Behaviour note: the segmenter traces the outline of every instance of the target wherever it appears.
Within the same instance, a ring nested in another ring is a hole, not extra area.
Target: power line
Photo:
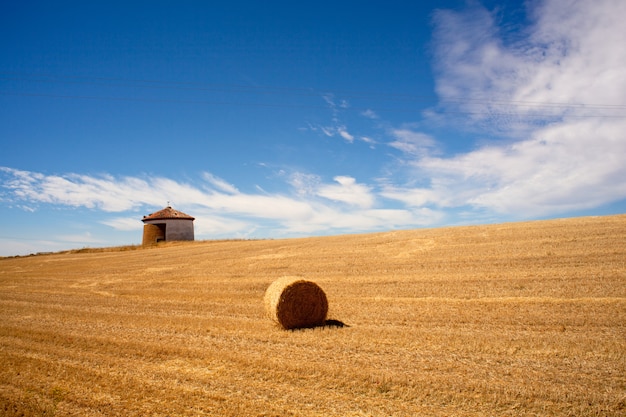
[[[90,77],[61,75],[16,73],[0,72],[0,79],[9,80],[112,87],[126,87],[146,89],[166,89],[197,92],[214,92],[259,95],[322,97],[331,93],[311,88],[255,86],[219,83],[213,84],[173,81],[132,79],[105,77]],[[439,99],[433,95],[426,95],[383,93],[360,91],[335,91],[332,95],[338,95],[342,98],[359,99],[371,99],[395,102],[427,103],[434,107],[438,105],[453,104],[464,107],[475,105],[486,107],[499,106],[508,106],[518,111],[504,112],[439,109],[434,110],[439,114],[496,115],[524,117],[549,117],[549,114],[528,114],[519,110],[533,111],[554,110],[563,112],[572,111],[601,112],[626,110],[626,105],[550,102],[511,100],[492,98],[477,98],[469,97],[454,99]],[[43,97],[69,99],[96,100],[132,101],[160,103],[199,104],[245,106],[300,108],[328,108],[328,106],[305,104],[288,104],[261,102],[207,100],[203,99],[151,98],[116,96],[36,93],[0,91],[0,95],[10,95],[28,97]],[[355,110],[367,110],[373,107],[378,111],[414,112],[420,110],[415,108],[374,106],[364,107],[349,106]],[[626,114],[599,114],[567,114],[571,117],[623,118]]]
[[[231,106],[246,106],[276,108],[298,108],[327,109],[328,106],[308,104],[295,104],[291,103],[287,104],[255,102],[231,101],[196,100],[182,99],[167,99],[112,96],[63,95],[59,94],[29,93],[23,93],[0,91],[0,95],[9,96],[56,98],[62,99],[83,100],[121,101],[134,102],[159,103],[187,104]],[[531,118],[540,118],[559,117],[562,115],[556,114],[551,115],[546,113],[536,114],[526,114],[519,112],[468,111],[443,109],[435,112],[439,114],[447,114],[483,116],[501,116]],[[601,118],[616,119],[626,118],[626,114],[620,115],[598,114],[568,114],[568,117],[579,118]],[[401,107],[376,107],[376,112],[417,112],[421,111],[420,109]],[[371,107],[366,107],[350,106],[350,110],[363,111],[371,110]]]
[[[0,78],[8,80],[20,80],[42,82],[50,82],[71,83],[88,85],[148,88],[164,88],[194,91],[218,91],[263,94],[287,94],[313,96],[318,96],[329,93],[329,91],[311,88],[297,87],[256,86],[250,85],[218,83],[205,83],[143,79],[132,79],[108,77],[94,77],[22,73],[0,72]],[[449,102],[476,102],[481,103],[550,106],[582,107],[608,109],[626,109],[626,105],[559,102],[531,101],[487,98],[473,98],[469,97],[454,99],[443,99],[433,94],[425,95],[398,93],[386,93],[367,91],[334,90],[334,93],[351,98],[370,98],[374,97],[392,100],[431,101],[435,100]],[[107,84],[110,82],[122,83],[124,84]],[[18,77],[9,79],[7,76]]]

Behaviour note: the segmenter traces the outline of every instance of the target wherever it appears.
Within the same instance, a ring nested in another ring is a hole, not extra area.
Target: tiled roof
[[[143,217],[142,221],[150,220],[169,219],[180,219],[195,220],[195,218],[191,216],[180,211],[174,210],[170,205],[168,207]]]

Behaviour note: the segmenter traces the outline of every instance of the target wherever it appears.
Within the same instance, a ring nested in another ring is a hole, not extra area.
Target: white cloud
[[[450,158],[427,157],[414,161],[417,175],[429,178],[430,186],[426,188],[402,189],[388,187],[381,195],[415,206],[432,205],[443,207],[457,207],[469,205],[479,208],[487,208],[499,213],[516,214],[526,217],[541,216],[596,207],[626,196],[626,185],[621,178],[626,178],[626,169],[619,155],[626,155],[626,141],[622,139],[621,132],[596,120],[582,120],[575,124],[559,125],[537,130],[531,139],[506,146],[486,146],[475,151]],[[626,120],[622,125],[622,129],[626,129]]]
[[[156,194],[150,192],[150,187],[145,180],[130,177],[114,178],[108,174],[98,177],[74,174],[67,174],[63,176],[42,174],[18,170],[4,167],[1,171],[10,176],[8,181],[4,182],[4,187],[12,191],[13,195],[23,201],[34,203],[45,203],[58,204],[76,207],[97,208],[109,212],[117,212],[131,209],[146,203],[156,203],[154,196]]]
[[[423,208],[417,210],[395,209],[371,209],[352,211],[343,211],[322,206],[305,222],[296,222],[288,221],[286,225],[291,233],[302,234],[315,233],[320,230],[333,230],[337,232],[347,232],[381,230],[390,230],[396,228],[406,228],[430,225],[440,222],[444,215],[439,211]]]
[[[378,120],[380,118],[378,114],[375,111],[371,109],[367,109],[361,113],[364,117],[374,120]]]
[[[590,2],[569,0],[540,2],[531,12],[536,20],[528,44],[532,46],[533,61],[526,64],[525,76],[520,78],[520,82],[516,85],[514,99],[537,102],[582,103],[586,105],[622,105],[621,113],[623,116],[624,94],[624,68],[626,64],[626,52],[622,46],[623,42],[626,37],[626,27],[623,23],[623,18],[626,14],[626,2],[619,0],[601,0]],[[583,108],[573,113],[585,112],[589,110]]]
[[[238,189],[224,180],[210,173],[206,172],[202,174],[204,179],[216,188],[229,194],[235,194],[239,193]]]
[[[161,177],[140,179],[129,177],[118,178],[107,175],[96,177],[73,174],[49,176],[43,174],[4,168],[5,178],[2,185],[10,191],[11,198],[32,205],[50,205],[76,208],[81,207],[96,211],[125,213],[132,209],[132,214],[100,220],[100,223],[121,231],[141,230],[140,217],[136,213],[138,209],[151,210],[162,207],[166,201],[162,196],[176,202],[177,207],[196,216],[197,235],[213,236],[221,234],[248,236],[260,229],[270,230],[273,236],[297,233],[328,233],[334,231],[354,232],[376,229],[383,230],[393,227],[410,227],[420,224],[427,224],[437,218],[436,213],[429,210],[373,209],[376,196],[371,186],[359,183],[351,176],[337,176],[332,184],[324,183],[318,175],[295,173],[288,177],[293,189],[293,195],[260,193],[254,194],[239,192],[225,181],[207,173],[202,174],[202,179],[216,187],[206,190],[192,185]],[[89,237],[81,236],[81,242],[90,242]]]
[[[309,123],[309,130],[317,132],[318,131],[322,132],[325,136],[330,137],[339,136],[347,142],[352,144],[357,139],[373,145],[373,140],[365,136],[358,137],[349,132],[348,128],[340,120],[339,116],[342,110],[348,109],[351,106],[347,100],[339,100],[332,94],[325,94],[321,96],[328,106],[332,113],[331,123],[325,126],[323,125]],[[372,119],[376,118],[376,115],[371,109],[362,113],[363,116]]]
[[[531,216],[542,215],[596,207],[626,196],[626,168],[620,155],[626,155],[626,142],[623,135],[626,130],[626,121],[622,121],[620,129],[595,120],[578,121],[554,126],[537,131],[531,139],[513,145],[503,153],[497,154],[489,170],[482,173],[496,186],[488,190],[480,190],[471,201],[473,205],[490,208],[503,213],[523,212]],[[466,172],[479,164],[480,153],[466,155]]]
[[[289,219],[303,219],[310,215],[312,208],[307,202],[295,199],[288,196],[278,195],[267,195],[245,194],[232,195],[218,194],[213,194],[209,198],[205,198],[201,205],[223,213],[246,216],[257,218],[278,220]]]
[[[354,178],[347,176],[337,176],[333,178],[337,184],[328,184],[320,185],[317,191],[317,195],[332,200],[363,208],[368,208],[372,206],[374,202],[374,196],[372,195],[370,187],[363,184],[358,184]]]
[[[335,128],[331,127],[319,126],[320,131],[321,130],[323,134],[329,137],[333,137],[335,134]]]
[[[354,141],[354,136],[350,134],[347,130],[345,126],[341,126],[337,128],[337,131],[340,136],[347,141],[351,143]]]
[[[355,139],[361,141],[371,145],[375,145],[376,141],[371,138],[367,136],[356,136],[352,134],[348,131],[347,127],[343,125],[338,125],[334,126],[310,126],[310,129],[314,131],[321,131],[325,136],[330,137],[340,136],[344,140],[349,143],[354,143]]]
[[[321,178],[317,175],[297,172],[290,175],[289,181],[290,185],[294,188],[298,196],[303,197],[310,196],[315,194],[316,190],[321,182]]]
[[[63,242],[78,243],[86,245],[89,244],[99,244],[104,242],[102,239],[95,237],[89,232],[85,232],[81,234],[60,235],[56,237],[56,239]]]
[[[436,15],[437,90],[442,101],[442,109],[465,112],[466,128],[484,130],[485,138],[497,136],[499,142],[485,143],[473,151],[448,157],[435,155],[437,145],[429,136],[407,129],[393,131],[394,140],[389,145],[404,152],[405,162],[414,168],[413,177],[423,184],[419,187],[388,185],[381,195],[413,206],[466,207],[523,217],[544,216],[591,208],[626,198],[626,165],[622,162],[626,152],[626,52],[622,45],[626,30],[619,16],[626,15],[626,2],[619,0],[604,0],[596,2],[571,1],[564,5],[562,1],[533,2],[530,12],[535,21],[518,39],[503,39],[491,13],[479,7],[465,12],[438,11]]]
[[[333,126],[314,126],[310,125],[310,129],[314,131],[321,131],[325,136],[330,137],[340,136],[344,140],[349,143],[353,143],[355,139],[355,136],[349,132],[346,126],[337,124]],[[365,137],[361,137],[358,139],[369,143],[371,140]]]
[[[107,220],[100,221],[103,224],[109,226],[117,230],[124,231],[135,231],[143,229],[143,223],[139,220],[137,216],[131,217],[118,217]]]
[[[448,205],[445,202],[445,193],[439,193],[433,189],[421,188],[405,188],[394,186],[385,186],[380,195],[386,198],[400,201],[410,207],[423,207],[435,204],[444,207]]]
[[[425,156],[431,153],[436,147],[436,143],[434,139],[428,135],[405,128],[400,129],[394,129],[389,133],[396,139],[388,144],[388,145],[412,156]]]
[[[196,236],[227,236],[233,238],[245,238],[254,234],[258,226],[253,222],[218,215],[217,213],[200,208],[197,212],[194,212],[196,219],[194,223],[195,232]]]
[[[620,45],[626,36],[626,29],[620,18],[626,11],[626,3],[620,0],[603,0],[595,2],[545,0],[530,3],[529,15],[535,20],[517,39],[506,41],[492,14],[478,6],[463,13],[448,11],[437,11],[435,21],[437,28],[435,34],[437,78],[436,85],[445,110],[463,112],[475,127],[520,139],[532,129],[548,122],[561,122],[565,117],[624,116],[624,80],[623,69],[626,64],[626,54]]]

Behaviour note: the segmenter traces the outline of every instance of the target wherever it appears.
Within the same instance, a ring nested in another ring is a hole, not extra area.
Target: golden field
[[[91,416],[599,416],[626,416],[626,215],[283,240],[172,242],[149,248],[115,248],[0,259],[0,415]],[[283,331],[264,316],[263,294],[272,281],[288,274],[315,281],[329,297],[329,317],[345,322],[350,327]]]

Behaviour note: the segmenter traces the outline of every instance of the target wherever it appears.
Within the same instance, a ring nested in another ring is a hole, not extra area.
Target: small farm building
[[[169,241],[194,240],[194,227],[193,225],[194,217],[174,209],[170,205],[163,209],[143,217],[142,221],[144,224],[142,245],[150,245],[162,241]]]

